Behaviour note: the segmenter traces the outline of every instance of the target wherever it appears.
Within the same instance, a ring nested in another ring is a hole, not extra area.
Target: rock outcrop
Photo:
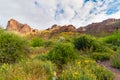
[[[6,29],[8,31],[14,31],[19,32],[23,34],[30,33],[31,32],[35,32],[37,30],[32,29],[29,25],[25,24],[22,24],[17,21],[13,19],[10,19],[8,22]]]
[[[108,19],[106,20],[105,20],[101,22],[97,23],[93,23],[88,25],[83,28],[81,27],[77,29],[77,32],[81,32],[79,33],[84,32],[90,34],[94,34],[92,35],[97,34],[106,33],[110,33],[118,30],[119,28],[120,30],[120,19]]]
[[[54,24],[56,25],[54,25],[50,28],[46,29],[48,30],[52,32],[52,33],[56,33],[67,32],[76,32],[76,28],[72,25],[67,25],[61,26]]]
[[[80,27],[75,30],[80,33],[85,33],[86,32],[86,28],[84,27]]]

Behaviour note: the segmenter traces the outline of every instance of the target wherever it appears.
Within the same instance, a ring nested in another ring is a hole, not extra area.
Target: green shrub
[[[75,44],[76,49],[80,50],[84,50],[85,51],[87,49],[92,49],[92,51],[103,51],[103,46],[101,42],[100,44],[100,42],[95,39],[97,38],[87,35],[82,35],[84,36],[80,36],[80,37],[75,39],[74,42],[74,46]]]
[[[75,53],[74,48],[74,46],[72,44],[68,43],[59,43],[55,45],[51,51],[50,49],[50,52],[48,54],[49,60],[53,61],[55,64],[56,62],[56,64],[61,66],[62,64],[66,64],[68,62],[75,60],[77,57],[77,53]]]
[[[44,41],[40,38],[36,37],[35,39],[34,37],[30,43],[32,47],[39,47],[43,46]]]
[[[112,66],[116,68],[120,69],[120,53],[115,53],[111,60],[112,60]]]
[[[25,40],[20,37],[16,35],[11,33],[4,32],[0,34],[0,63],[13,63],[17,60],[24,56],[26,56],[26,54],[28,50],[27,47],[28,49],[27,42]]]
[[[107,53],[94,52],[93,54],[92,52],[92,57],[93,59],[102,61],[109,60],[111,58],[111,54]]]
[[[19,63],[15,64],[10,64],[12,65],[6,64],[2,64],[4,65],[0,66],[0,80],[52,80],[53,75],[54,71],[53,66],[54,66],[51,62],[47,61],[45,62],[38,60],[32,60],[34,61],[29,60],[27,61],[23,61]]]
[[[120,32],[116,33],[115,33],[109,36],[103,38],[103,41],[109,44],[115,45],[116,46],[120,46]]]
[[[54,44],[54,42],[49,40],[47,42],[46,40],[43,44],[44,47],[52,47]]]
[[[103,67],[99,66],[95,61],[91,60],[90,60],[84,59],[86,60],[80,60],[73,63],[72,63],[65,65],[64,69],[63,69],[61,74],[58,78],[58,80],[113,80],[114,76],[112,72],[110,71],[109,71]]]
[[[36,59],[34,60],[38,59],[37,60],[47,61],[48,59],[48,55],[46,54],[38,54],[37,56],[32,59]]]

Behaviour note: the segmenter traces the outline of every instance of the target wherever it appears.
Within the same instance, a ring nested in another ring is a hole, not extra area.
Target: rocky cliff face
[[[103,20],[105,21],[97,23],[93,23],[88,25],[83,28],[78,28],[77,31],[80,32],[84,32],[90,34],[94,34],[107,33],[113,32],[118,30],[119,28],[120,30],[120,19],[106,19],[108,20]]]
[[[8,22],[6,29],[8,31],[16,31],[21,33],[24,34],[31,32],[33,32],[35,30],[33,29],[28,25],[26,24],[22,24],[15,20],[14,19],[10,19]]]
[[[46,29],[48,30],[52,32],[52,33],[56,33],[67,32],[75,32],[76,30],[76,28],[72,25],[67,25],[61,26],[54,24],[56,25],[54,25],[50,28]]]

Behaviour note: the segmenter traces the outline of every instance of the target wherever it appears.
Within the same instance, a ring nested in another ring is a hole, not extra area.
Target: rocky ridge
[[[50,28],[46,29],[54,33],[69,32],[76,32],[76,30],[75,26],[71,25],[65,25],[63,26],[57,25],[56,24],[54,25]]]
[[[54,25],[50,28],[46,29],[46,30],[51,32],[52,34],[56,33],[67,32],[77,32],[82,33],[93,34],[91,35],[103,33],[105,32],[106,33],[112,33],[110,32],[117,31],[119,28],[120,30],[120,19],[114,19],[110,18],[112,19],[108,19],[98,23],[93,23],[86,26],[77,28],[74,26],[70,24],[71,25],[63,25],[65,26],[56,25],[56,24]],[[16,31],[21,33],[24,34],[31,32],[36,32],[39,30],[35,29],[32,29],[29,25],[25,24],[22,24],[17,21],[13,19],[10,19],[8,22],[8,24],[6,30],[9,31]]]
[[[24,24],[20,23],[17,21],[13,19],[10,19],[8,22],[6,29],[8,31],[14,31],[19,32],[23,34],[29,33],[32,32],[36,32],[38,30],[36,29],[32,29],[28,24]]]

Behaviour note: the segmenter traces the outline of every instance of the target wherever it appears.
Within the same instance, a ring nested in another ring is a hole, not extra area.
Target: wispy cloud
[[[14,18],[23,23],[27,23],[31,25],[33,28],[44,29],[48,28],[49,27],[54,24],[62,24],[60,25],[69,24],[73,24],[77,27],[86,25],[93,22],[98,22],[108,18],[120,18],[120,0],[0,0],[0,25],[1,25],[5,27],[7,23],[7,22],[10,18]]]

